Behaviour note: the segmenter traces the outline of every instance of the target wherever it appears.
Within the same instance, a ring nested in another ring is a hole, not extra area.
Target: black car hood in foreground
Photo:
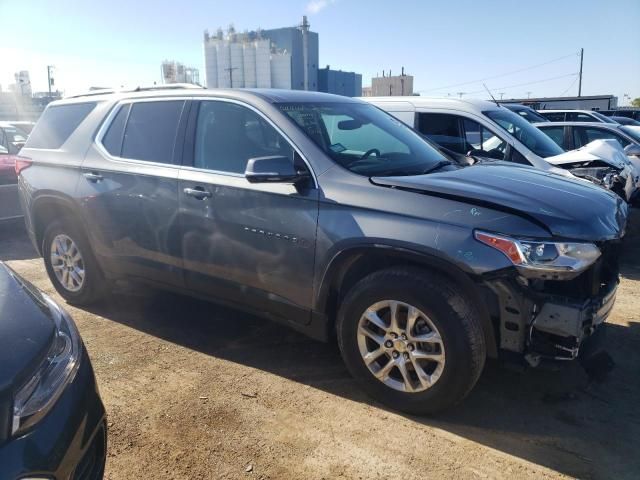
[[[14,390],[22,385],[37,368],[47,353],[53,338],[55,330],[55,324],[51,312],[38,291],[32,286],[23,280],[0,261],[0,413]]]
[[[625,228],[628,211],[626,203],[616,195],[584,181],[567,179],[538,169],[501,162],[491,162],[434,174],[399,177],[374,177],[370,180],[375,184],[418,191],[425,194],[443,197],[507,211],[518,214],[545,226],[549,232],[558,237],[594,241],[608,240],[621,237]]]

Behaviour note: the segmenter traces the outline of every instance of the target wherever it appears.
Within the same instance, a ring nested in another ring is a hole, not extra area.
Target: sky
[[[91,86],[120,87],[160,82],[160,63],[167,58],[198,68],[204,82],[203,33],[233,24],[238,31],[298,25],[306,13],[312,29],[320,35],[320,66],[362,73],[364,86],[383,71],[398,74],[403,66],[414,78],[414,90],[429,96],[463,95],[486,99],[483,83],[498,97],[519,98],[578,94],[579,49],[584,48],[582,95],[613,94],[619,97],[619,104],[628,104],[630,98],[640,97],[640,28],[640,0],[538,0],[531,2],[496,0],[489,2],[466,0],[428,1],[350,0],[188,0],[165,2],[154,0],[55,0],[0,0],[0,86],[6,90],[17,70],[29,70],[34,91],[47,90],[47,65],[54,65],[55,86],[69,95],[86,90]]]

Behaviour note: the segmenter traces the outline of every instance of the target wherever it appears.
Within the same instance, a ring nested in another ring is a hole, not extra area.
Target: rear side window
[[[173,151],[177,133],[180,116],[185,102],[180,100],[170,101],[146,102],[134,103],[131,108],[125,130],[122,148],[122,157],[126,158],[163,163],[172,163]]]
[[[540,114],[545,117],[550,121],[555,122],[564,121],[565,119],[565,113],[563,112],[549,112],[539,111]]]
[[[30,135],[26,144],[26,148],[47,149],[58,149],[64,144],[80,124],[96,106],[95,102],[83,103],[54,106],[47,108]]]
[[[464,154],[470,149],[467,144],[463,135],[461,118],[457,116],[449,114],[429,113],[419,113],[418,130],[424,135],[437,144],[454,152]],[[476,138],[479,144],[479,132]]]
[[[121,156],[123,137],[125,126],[130,107],[130,103],[120,108],[113,120],[102,140],[102,144],[109,153],[114,156]]]

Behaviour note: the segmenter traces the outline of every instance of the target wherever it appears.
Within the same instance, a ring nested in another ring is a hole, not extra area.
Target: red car
[[[22,217],[22,213],[17,192],[17,177],[15,171],[15,165],[20,150],[26,141],[27,135],[23,130],[19,129],[7,122],[0,122],[0,221]]]

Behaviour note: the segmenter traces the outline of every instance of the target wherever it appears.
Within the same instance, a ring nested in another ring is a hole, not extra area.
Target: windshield
[[[600,120],[605,123],[615,124],[619,123],[614,120],[596,111],[592,111],[591,114],[598,118]]]
[[[372,105],[367,104],[345,103],[301,103],[281,104],[277,105],[299,127],[329,156],[337,163],[355,173],[366,176],[393,176],[418,175],[434,171],[451,163],[440,153],[411,129],[395,118]]]
[[[622,130],[630,136],[639,143],[640,143],[640,126],[622,126],[621,129]]]
[[[505,109],[482,112],[488,117],[498,124],[502,128],[526,146],[530,150],[537,155],[544,158],[564,153],[564,150],[546,135],[527,121],[518,115]]]

